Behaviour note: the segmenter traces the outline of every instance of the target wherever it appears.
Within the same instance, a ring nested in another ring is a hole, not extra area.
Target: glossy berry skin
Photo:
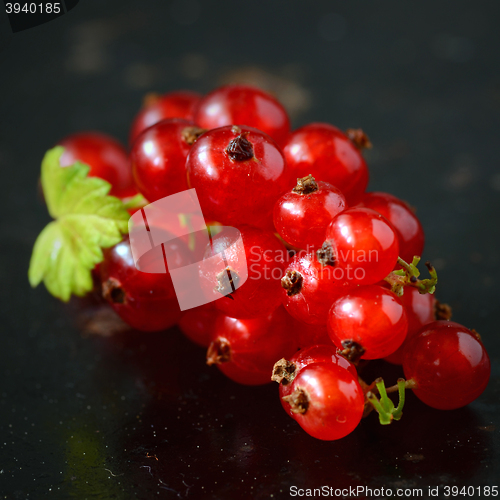
[[[309,365],[317,363],[332,363],[347,369],[356,379],[358,375],[354,365],[339,354],[337,354],[337,349],[331,342],[328,344],[316,344],[299,350],[289,359],[289,363],[294,364],[290,369],[290,375],[283,379],[280,384],[279,392],[282,405],[285,410],[290,416],[294,417],[295,415],[291,410],[290,404],[282,399],[292,393],[293,380],[303,368]]]
[[[424,248],[425,238],[422,226],[418,219],[407,203],[390,194],[381,192],[372,192],[364,195],[358,206],[360,206],[372,209],[384,216],[392,225],[395,230],[398,237],[399,247],[399,256],[407,262],[411,262],[414,256],[421,256]]]
[[[226,228],[212,238],[212,245],[207,248],[205,255],[205,260],[200,263],[200,284],[208,300],[215,300],[215,308],[227,315],[237,318],[253,318],[270,315],[280,304],[280,281],[288,256],[286,249],[273,233],[262,231],[246,225],[239,228],[243,245],[235,247],[235,239],[233,230]],[[248,272],[248,279],[240,286],[236,286],[234,291],[228,290],[216,291],[220,284],[220,273],[229,267],[233,281],[237,281]],[[207,258],[224,253],[224,257],[214,263]]]
[[[135,141],[130,154],[134,179],[138,189],[150,203],[162,198],[188,189],[185,165],[191,146],[185,139],[183,132],[194,126],[193,122],[180,119],[168,119],[160,122],[145,130]]]
[[[328,329],[331,339],[339,349],[343,349],[343,341],[354,341],[365,350],[362,359],[378,359],[387,356],[395,351],[404,341],[408,327],[408,322],[405,310],[399,298],[392,292],[383,287],[375,285],[352,288],[348,294],[338,299],[333,303],[328,316]]]
[[[215,326],[217,318],[220,313],[216,310],[214,303],[211,303],[190,309],[184,312],[178,323],[179,329],[193,342],[203,347],[207,348],[215,334]]]
[[[192,121],[194,117],[194,111],[202,96],[201,94],[191,91],[181,90],[167,93],[159,96],[147,96],[143,107],[135,117],[131,127],[129,138],[129,142],[131,147],[139,134],[149,127],[165,119],[178,118]]]
[[[345,211],[335,217],[327,228],[325,235],[326,240],[330,242],[335,260],[334,267],[339,268],[339,280],[342,273],[343,279],[352,284],[373,284],[385,278],[394,268],[397,262],[399,251],[399,246],[397,236],[391,224],[380,214],[370,209],[364,208],[353,208]]]
[[[403,360],[403,353],[406,346],[414,335],[418,333],[425,325],[435,321],[435,306],[436,300],[434,294],[420,294],[417,288],[409,287],[405,287],[403,295],[399,298],[405,309],[408,322],[408,331],[404,342],[395,352],[384,359],[394,364],[402,364]]]
[[[337,128],[327,123],[311,123],[300,128],[291,133],[284,147],[284,153],[292,177],[302,177],[309,174],[316,178],[333,185],[342,191],[346,198],[349,205],[353,205],[359,201],[367,186],[369,177],[367,165],[361,153],[347,136]]]
[[[281,298],[287,312],[300,322],[312,325],[326,325],[329,310],[333,302],[346,292],[347,288],[343,286],[342,281],[336,280],[334,274],[334,268],[320,264],[316,258],[315,254],[305,254],[301,253],[292,258],[285,271],[282,280],[282,287]],[[292,282],[296,283],[290,288]]]
[[[308,324],[293,318],[294,323],[294,327],[298,333],[298,345],[300,349],[304,349],[314,345],[333,345],[327,331],[326,325]]]
[[[133,196],[137,193],[133,180],[131,168],[127,153],[123,146],[113,138],[100,132],[82,132],[69,135],[57,143],[65,148],[60,160],[61,167],[69,166],[78,161],[87,164],[90,168],[89,176],[100,177],[111,184],[110,194],[122,198]]]
[[[437,321],[427,325],[416,335],[410,340],[403,357],[403,367],[406,378],[414,380],[418,386],[414,390],[415,395],[426,404],[434,408],[446,410],[460,408],[470,403],[480,396],[488,384],[490,373],[490,362],[489,357],[482,343],[472,331],[459,324],[449,321]]]
[[[295,391],[302,393],[307,400],[306,409],[303,413],[295,413],[294,417],[298,424],[310,435],[320,440],[335,440],[344,437],[352,432],[360,422],[364,407],[364,394],[355,376],[344,367],[331,363],[316,363],[307,365],[297,374],[292,383],[292,396]]]
[[[255,128],[267,134],[282,146],[290,132],[290,122],[285,109],[274,97],[258,88],[246,85],[227,85],[216,89],[207,95],[200,101],[195,114],[194,120],[201,128],[212,129],[230,125],[242,125]]]
[[[282,238],[289,244],[297,248],[310,250],[321,247],[325,239],[326,228],[334,217],[347,208],[344,195],[335,187],[328,183],[317,181],[318,190],[305,194],[298,193],[293,190],[287,192],[274,204],[273,216],[274,226]]]
[[[128,236],[112,248],[104,250],[104,260],[99,266],[103,295],[120,317],[133,328],[143,331],[158,331],[166,329],[174,325],[182,317],[171,278],[169,274],[154,274],[142,272],[137,269],[133,260]],[[172,243],[167,243],[169,255],[172,255],[172,262],[179,266],[190,264],[186,259],[187,251],[179,240]]]
[[[206,218],[217,221],[225,225],[238,227],[245,224],[272,229],[272,209],[276,200],[286,188],[287,176],[285,161],[282,153],[274,141],[264,133],[248,127],[236,127],[228,126],[206,132],[193,145],[186,162],[189,186],[196,189],[200,204]],[[228,147],[240,143],[247,147],[245,154],[237,155],[228,152]]]
[[[227,376],[236,382],[247,385],[259,385],[271,382],[271,374],[274,363],[279,359],[291,357],[297,348],[296,340],[289,326],[289,317],[281,306],[271,314],[255,319],[238,319],[223,315],[220,315],[216,322],[215,329],[215,335],[207,353],[207,363],[216,365]]]

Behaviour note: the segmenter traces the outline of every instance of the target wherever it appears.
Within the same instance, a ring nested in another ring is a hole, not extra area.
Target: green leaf
[[[31,259],[28,275],[31,286],[35,287],[43,281],[49,292],[64,301],[68,301],[72,294],[81,296],[92,289],[91,271],[103,258],[102,248],[113,246],[121,240],[122,234],[127,232],[129,216],[120,199],[108,195],[111,185],[102,179],[88,176],[90,168],[78,161],[71,166],[62,168],[59,161],[64,149],[60,147],[55,147],[47,152],[42,162],[41,181],[49,213],[55,220],[47,225],[36,240]]]

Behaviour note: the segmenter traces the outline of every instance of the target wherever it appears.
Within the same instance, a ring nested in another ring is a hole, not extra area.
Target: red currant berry
[[[134,263],[128,236],[120,243],[104,251],[104,261],[99,265],[103,295],[122,319],[135,329],[145,331],[159,331],[172,326],[182,317],[171,278],[169,274],[155,274],[139,271]],[[177,265],[186,259],[187,251],[178,239],[164,244]],[[156,252],[148,252],[143,259],[153,260],[159,257],[163,262],[163,254]],[[141,268],[146,269],[151,262],[146,262]],[[185,261],[186,266],[191,262]]]
[[[216,89],[201,100],[195,114],[195,122],[205,129],[212,129],[235,124],[242,125],[255,128],[264,132],[273,138],[278,144],[282,145],[290,132],[290,125],[288,116],[282,105],[271,95],[258,88],[245,85],[229,85]]]
[[[326,231],[326,240],[322,248],[318,252],[318,258],[323,264],[338,268],[338,278],[353,284],[373,284],[385,278],[394,268],[397,262],[399,249],[397,236],[391,224],[380,214],[370,209],[364,208],[352,208],[341,213],[332,220]]]
[[[195,188],[203,211],[206,217],[224,224],[237,227],[244,224],[268,228],[272,228],[272,209],[276,200],[286,188],[287,175],[285,161],[282,153],[272,139],[260,131],[247,127],[228,127],[208,131],[194,143],[188,157],[186,165],[190,187]]]
[[[403,367],[406,378],[416,382],[415,395],[426,404],[434,408],[446,410],[460,408],[470,403],[480,396],[488,384],[490,373],[490,360],[487,353],[476,332],[456,323],[448,321],[437,321],[427,325],[416,335],[411,339],[406,348],[403,358]]]
[[[423,326],[435,321],[435,306],[436,300],[433,294],[423,294],[419,293],[418,289],[413,287],[405,287],[404,294],[399,298],[405,309],[408,321],[408,331],[404,342],[395,352],[385,358],[386,361],[396,364],[402,364],[404,349],[412,337],[421,330]]]
[[[335,187],[325,182],[316,182],[311,175],[297,180],[297,185],[290,191],[284,194],[275,204],[273,214],[274,226],[282,238],[289,244],[295,247],[310,250],[321,247],[325,239],[326,228],[334,216],[346,209],[346,203],[344,195]]]
[[[195,92],[182,90],[159,95],[154,94],[146,96],[143,107],[136,116],[133,121],[129,137],[129,142],[132,146],[139,134],[149,127],[163,120],[173,118],[179,118],[189,120],[193,120],[194,114],[194,110],[202,96]]]
[[[289,137],[284,147],[284,151],[290,174],[296,177],[301,177],[308,172],[315,177],[333,185],[343,192],[349,205],[357,203],[364,192],[368,183],[368,169],[360,151],[349,137],[334,126],[324,123],[311,123],[296,130]]]
[[[223,315],[218,318],[215,327],[215,335],[209,347],[207,354],[207,364],[215,364],[227,376],[236,382],[247,385],[258,385],[270,382],[272,369],[276,360],[285,357],[290,357],[298,348],[289,326],[290,318],[281,306],[276,311],[266,316],[254,319],[238,319]]]
[[[359,205],[360,206],[372,209],[384,216],[392,225],[395,230],[398,237],[399,245],[399,256],[404,260],[408,262],[412,261],[414,256],[421,256],[423,251],[425,238],[423,229],[420,222],[410,207],[405,202],[390,194],[381,192],[372,192],[364,195]]]
[[[263,231],[247,226],[243,226],[239,228],[243,245],[235,245],[236,237],[238,232],[231,228],[225,228],[213,238],[211,244],[206,250],[205,259],[200,264],[200,281],[208,301],[216,300],[215,305],[217,309],[232,317],[241,318],[254,318],[267,315],[274,311],[280,304],[280,282],[288,256],[287,251],[273,233]],[[247,275],[246,281],[239,285],[240,281]]]
[[[378,359],[387,356],[395,351],[404,341],[408,327],[408,322],[405,310],[399,298],[389,290],[377,285],[370,285],[353,288],[345,295],[334,302],[329,312],[328,319],[328,329],[331,339],[339,349],[348,349],[353,346],[358,352],[362,352],[361,359]]]
[[[294,318],[294,327],[298,333],[298,345],[300,349],[308,348],[313,345],[332,345],[332,343],[328,333],[326,325],[313,324],[309,324],[299,321]]]
[[[215,325],[218,315],[220,314],[216,309],[213,303],[210,303],[185,311],[179,321],[178,325],[181,331],[193,342],[203,347],[207,348],[215,334]]]
[[[193,122],[180,119],[168,119],[160,122],[145,130],[136,140],[131,151],[131,159],[134,178],[138,189],[150,203],[162,198],[188,189],[186,175],[186,159],[193,143],[203,130],[196,127]]]
[[[362,417],[364,409],[364,393],[356,377],[347,368],[331,363],[316,363],[305,366],[295,377],[292,383],[292,393],[284,399],[290,406],[296,421],[309,435],[322,440],[335,440],[346,436],[356,428]]]
[[[90,169],[89,175],[102,178],[111,184],[110,194],[122,198],[134,196],[137,192],[133,182],[131,166],[126,151],[120,143],[113,138],[105,134],[97,132],[81,132],[68,136],[57,143],[65,149],[60,160],[61,167],[69,166],[78,161],[88,165]]]
[[[290,262],[284,273],[281,283],[282,289],[282,301],[288,313],[298,320],[302,322],[314,325],[326,325],[328,312],[334,300],[346,292],[346,287],[339,281],[335,279],[334,268],[320,264],[316,258],[315,254],[297,254]]]

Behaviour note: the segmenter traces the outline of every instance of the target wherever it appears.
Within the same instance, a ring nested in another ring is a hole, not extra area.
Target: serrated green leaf
[[[43,281],[49,292],[64,301],[68,301],[72,294],[81,296],[92,289],[91,271],[103,258],[102,248],[113,246],[121,240],[122,234],[127,232],[129,215],[120,199],[108,195],[111,185],[100,178],[88,177],[89,167],[79,162],[71,166],[62,168],[59,161],[64,149],[60,147],[55,147],[47,152],[42,162],[42,185],[49,213],[56,220],[48,224],[39,236],[35,243],[28,273],[30,283],[33,288]]]

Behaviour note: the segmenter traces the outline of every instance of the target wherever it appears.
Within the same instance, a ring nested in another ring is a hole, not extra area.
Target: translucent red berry
[[[397,236],[391,224],[381,215],[373,210],[365,208],[352,208],[341,213],[335,217],[327,228],[325,235],[326,240],[321,250],[318,251],[318,258],[322,263],[337,269],[334,274],[339,280],[343,280],[352,284],[373,284],[385,278],[393,269],[397,262],[399,249]]]
[[[104,260],[100,265],[100,272],[103,295],[120,317],[133,328],[144,331],[159,331],[173,326],[180,318],[181,314],[170,274],[156,274],[139,271],[134,263],[128,236],[124,240],[113,247],[104,251]],[[177,264],[183,263],[187,265],[191,262],[185,259],[188,253],[180,240],[173,240],[164,244],[167,248],[168,253]],[[163,262],[163,254],[153,251],[151,255],[146,254],[145,258],[152,261],[146,263],[142,266],[145,270],[155,259],[160,258]]]
[[[191,122],[179,119],[168,119],[160,122],[145,130],[135,141],[130,155],[135,182],[139,190],[150,203],[162,198],[188,189],[185,164],[189,152],[197,134],[203,132]]]
[[[297,180],[297,185],[281,197],[274,206],[273,215],[274,226],[282,238],[289,244],[298,248],[310,250],[321,247],[325,239],[326,228],[334,216],[346,209],[346,203],[344,195],[335,187],[330,184],[321,181],[317,182],[311,175]]]
[[[468,329],[461,325],[450,321],[437,321],[427,325],[411,339],[406,348],[403,358],[403,368],[407,379],[413,380],[416,384],[414,391],[415,395],[426,404],[434,408],[446,410],[459,408],[470,403],[480,396],[488,384],[490,373],[490,359],[477,333]]]
[[[282,291],[281,295],[282,301],[288,313],[301,322],[316,325],[326,325],[328,312],[334,300],[346,292],[346,288],[341,281],[335,279],[333,268],[319,263],[315,254],[297,254],[289,263],[281,280]]]
[[[434,294],[423,294],[419,293],[418,289],[413,287],[405,287],[403,295],[399,298],[405,309],[408,322],[408,331],[404,342],[394,353],[384,358],[385,360],[395,364],[402,364],[404,349],[412,337],[421,330],[423,326],[435,321],[435,310],[436,300]]]
[[[130,145],[132,145],[141,132],[147,128],[163,120],[173,118],[178,118],[193,121],[195,108],[202,96],[195,92],[185,90],[181,90],[159,95],[154,94],[146,96],[143,107],[135,117],[130,130],[129,141]]]
[[[126,150],[118,141],[108,135],[98,132],[79,132],[66,137],[57,143],[65,148],[60,160],[61,166],[69,166],[78,161],[87,164],[90,168],[89,175],[102,178],[111,184],[110,194],[122,198],[133,196],[137,193],[133,180],[131,167]]]
[[[183,314],[178,323],[179,329],[193,342],[203,347],[208,347],[215,334],[215,325],[218,315],[220,314],[215,307],[214,303],[210,303],[185,311]]]
[[[285,109],[274,97],[258,88],[246,85],[229,85],[215,89],[201,100],[197,108],[194,119],[199,126],[208,129],[212,129],[229,125],[243,125],[255,128],[264,132],[270,136],[280,145],[284,143],[290,131],[289,119]]]
[[[223,315],[218,318],[215,327],[215,334],[207,352],[207,364],[216,364],[223,373],[236,382],[248,385],[258,385],[271,382],[271,373],[274,363],[281,358],[288,358],[296,351],[297,347],[293,332],[289,327],[290,318],[281,306],[269,315],[254,319],[238,319]]]
[[[333,303],[328,315],[328,329],[331,339],[339,349],[348,349],[354,342],[356,349],[362,350],[362,359],[376,359],[385,357],[394,352],[403,342],[406,336],[408,325],[405,309],[397,296],[389,290],[377,285],[371,285],[353,288],[345,295],[339,298]]]
[[[368,183],[368,169],[365,161],[360,151],[350,138],[336,127],[326,123],[311,123],[296,130],[290,135],[284,147],[284,151],[291,176],[299,178],[309,174],[316,178],[333,185],[342,191],[346,198],[349,205],[357,203],[364,192]]]
[[[241,226],[239,230],[243,245],[235,245],[238,232],[226,227],[218,234],[212,238],[212,244],[206,249],[205,260],[200,263],[200,282],[208,300],[216,300],[215,305],[220,311],[232,317],[243,318],[254,318],[267,315],[274,311],[280,304],[280,282],[288,256],[286,249],[273,233],[259,230],[248,226]],[[240,281],[248,274],[247,278],[240,286]],[[214,261],[212,256],[218,256]]]
[[[360,422],[364,408],[364,395],[356,377],[346,368],[333,363],[314,363],[306,366],[297,374],[292,383],[292,392],[284,399],[290,406],[296,421],[309,435],[322,440],[334,440],[342,438],[352,432]]]
[[[422,225],[408,204],[394,196],[390,194],[381,192],[366,193],[358,205],[372,209],[383,215],[392,225],[395,230],[398,237],[399,245],[399,256],[407,262],[411,262],[414,256],[421,256],[423,251],[425,239]]]
[[[195,188],[204,214],[208,219],[215,220],[223,224],[237,227],[244,224],[272,229],[272,209],[276,200],[286,188],[287,175],[285,161],[282,153],[274,141],[264,133],[248,127],[227,126],[207,132],[194,143],[187,159],[188,182],[191,188]]]

